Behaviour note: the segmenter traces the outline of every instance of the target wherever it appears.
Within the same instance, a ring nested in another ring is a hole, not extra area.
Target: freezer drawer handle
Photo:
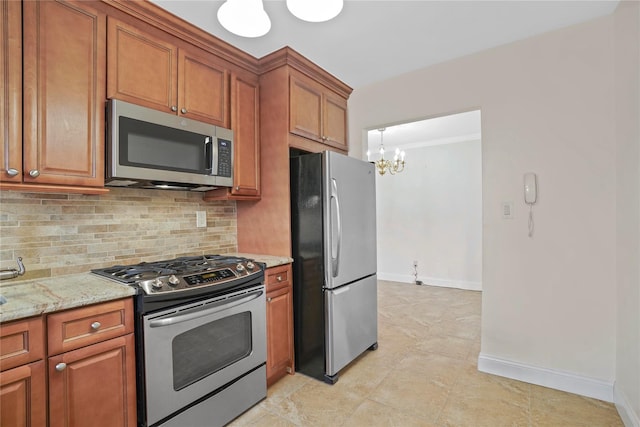
[[[332,178],[331,194],[331,198],[335,199],[336,211],[337,238],[336,253],[336,258],[331,257],[332,265],[332,273],[333,277],[337,277],[339,272],[339,267],[342,235],[341,222],[340,206],[338,194],[337,182],[335,178]]]
[[[335,295],[339,295],[343,293],[347,292],[350,290],[350,286],[344,286],[338,289],[333,291],[334,296]]]

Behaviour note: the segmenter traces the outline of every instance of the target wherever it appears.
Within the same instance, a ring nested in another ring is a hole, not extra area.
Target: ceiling
[[[258,58],[285,46],[289,46],[355,89],[408,72],[486,49],[612,13],[618,4],[618,0],[522,1],[460,1],[346,0],[341,15],[325,23],[310,23],[299,20],[289,13],[284,0],[264,0],[264,7],[272,22],[272,28],[267,35],[257,38],[243,38],[230,33],[220,26],[215,15],[223,0],[150,0],[163,8]]]
[[[481,110],[472,111],[405,123],[386,127],[383,133],[383,142],[387,152],[391,152],[396,146],[404,150],[421,147],[477,140],[481,140]],[[367,137],[367,148],[372,153],[372,157],[376,157],[379,149],[381,133],[378,129],[368,130]]]

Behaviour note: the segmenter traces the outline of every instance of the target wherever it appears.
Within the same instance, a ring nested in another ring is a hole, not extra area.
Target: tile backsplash
[[[183,191],[128,189],[113,189],[106,195],[94,195],[39,193],[26,193],[0,190],[0,268],[17,268],[15,260],[20,255],[28,272],[22,279],[86,272],[93,268],[174,258],[178,256],[225,253],[237,251],[236,204],[232,201],[203,202],[201,194]],[[206,211],[206,228],[196,228],[196,211]]]

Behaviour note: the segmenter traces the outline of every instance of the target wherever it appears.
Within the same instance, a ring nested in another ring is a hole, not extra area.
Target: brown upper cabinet
[[[234,157],[233,188],[223,188],[207,192],[204,196],[204,201],[217,200],[256,200],[260,198],[260,138],[259,105],[260,97],[258,77],[249,73],[231,73],[231,127],[234,132]]]
[[[290,76],[290,132],[297,135],[343,150],[348,152],[347,135],[347,100],[316,81],[293,69]]]
[[[331,150],[347,154],[348,150],[346,124],[346,107],[351,88],[292,49],[285,47],[260,59],[260,101],[261,197],[256,203],[237,203],[237,238],[239,251],[281,255],[290,255],[291,249],[290,197],[289,157],[291,148],[312,152]],[[331,136],[322,140],[322,133]]]
[[[0,6],[3,24],[1,45],[3,66],[1,76],[8,85],[3,85],[2,121],[3,131],[3,155],[2,188],[30,191],[51,191],[61,189],[71,192],[97,193],[107,191],[102,188],[104,183],[104,111],[106,39],[106,14],[92,3],[51,1],[30,2],[4,2]],[[18,72],[22,63],[22,75]]]
[[[120,99],[132,103],[229,128],[228,105],[229,73],[224,64],[215,56],[194,46],[185,44],[168,34],[139,22],[133,25],[109,16],[108,22],[107,97]]]

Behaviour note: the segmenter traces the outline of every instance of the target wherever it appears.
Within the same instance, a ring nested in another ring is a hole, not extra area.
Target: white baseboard
[[[422,281],[426,285],[445,287],[468,290],[481,291],[482,289],[482,283],[480,282],[447,279],[430,277],[418,276],[418,280]],[[392,281],[406,283],[414,283],[414,275],[406,275],[378,272],[377,274],[379,280]]]
[[[614,402],[625,427],[640,427],[640,414],[635,413],[632,406],[629,401],[626,395],[614,384]]]
[[[613,402],[613,383],[582,376],[573,373],[538,367],[502,359],[485,354],[480,353],[478,360],[478,370],[482,372],[493,374],[550,388],[568,392],[605,401],[609,402]]]

